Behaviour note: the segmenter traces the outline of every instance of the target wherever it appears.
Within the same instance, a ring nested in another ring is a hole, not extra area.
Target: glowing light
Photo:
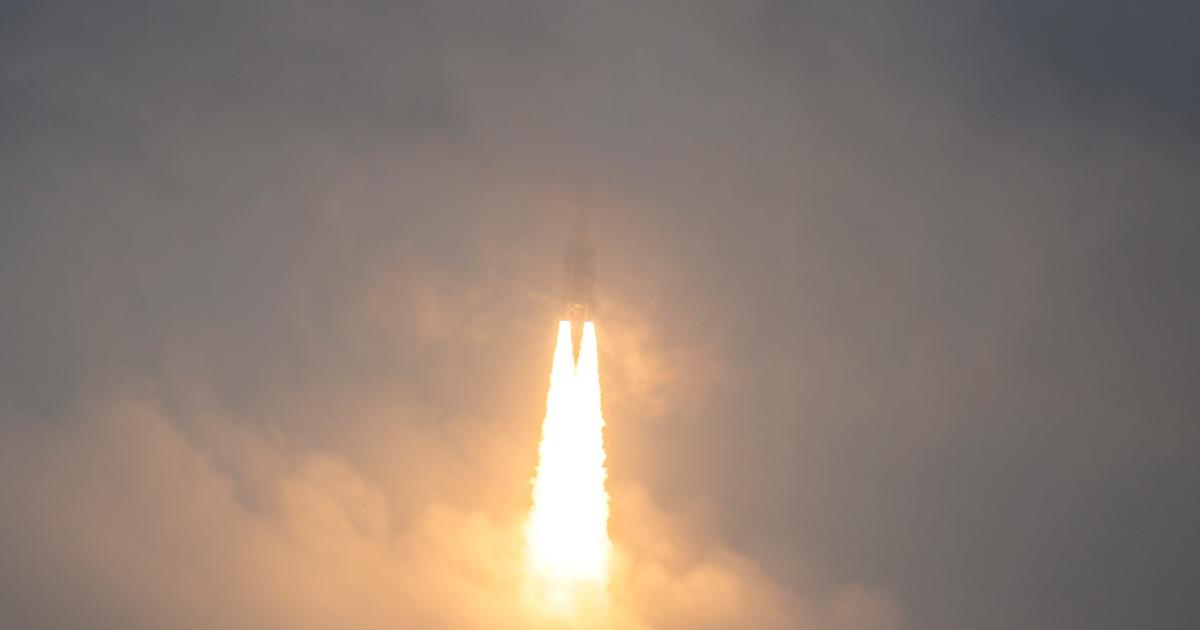
[[[571,321],[562,321],[559,325],[539,454],[540,459],[533,485],[533,505],[526,527],[526,556],[531,593],[546,612],[570,615],[605,604],[612,545],[608,535],[609,498],[605,488],[606,473],[595,328],[592,322],[585,321],[577,365],[572,352]]]

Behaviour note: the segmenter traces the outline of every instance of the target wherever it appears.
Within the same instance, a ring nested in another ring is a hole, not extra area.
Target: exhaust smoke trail
[[[561,321],[559,325],[536,476],[533,482],[533,505],[526,527],[526,556],[530,593],[544,612],[562,616],[569,616],[605,606],[612,544],[608,535],[609,498],[605,488],[606,470],[595,328],[591,321],[582,322],[578,364],[573,357],[572,321]]]

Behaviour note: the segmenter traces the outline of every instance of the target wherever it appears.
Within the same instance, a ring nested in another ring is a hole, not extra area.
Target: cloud
[[[7,514],[3,534],[6,565],[5,623],[38,627],[305,628],[363,627],[484,628],[556,627],[529,608],[522,596],[522,522],[517,513],[505,517],[437,502],[413,505],[408,518],[393,519],[385,491],[342,457],[333,454],[292,449],[245,428],[209,450],[196,446],[155,401],[118,396],[79,406],[76,422],[59,428],[6,423],[2,449],[3,499]],[[797,608],[793,595],[774,583],[750,561],[712,539],[698,536],[655,505],[642,488],[618,487],[612,502],[622,524],[615,532],[618,555],[612,589],[612,609],[605,617],[586,621],[584,628],[811,628],[858,630],[892,630],[899,627],[896,608],[886,594],[851,585],[834,593],[825,607]],[[268,470],[260,498],[249,504],[237,492],[244,480],[228,470]]]
[[[2,3],[0,13],[0,436],[3,454],[0,613],[11,626],[324,626],[346,619],[424,627],[495,627],[479,608],[519,621],[510,583],[542,414],[560,283],[559,254],[574,205],[588,205],[599,253],[600,330],[615,535],[623,549],[612,623],[666,627],[751,620],[765,627],[1128,628],[1151,618],[1190,629],[1192,558],[1200,510],[1179,498],[1198,483],[1196,299],[1196,93],[1186,67],[1195,46],[1183,4],[1131,18],[1111,4],[952,2],[510,2],[288,4],[269,1],[204,3]]]

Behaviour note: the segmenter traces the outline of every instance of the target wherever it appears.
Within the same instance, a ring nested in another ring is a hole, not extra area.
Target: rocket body
[[[587,234],[587,226],[585,220],[581,214],[577,220],[575,232],[568,244],[565,253],[564,312],[563,319],[570,321],[571,326],[574,356],[578,359],[583,331],[583,322],[591,320],[594,314],[595,263],[595,251]]]

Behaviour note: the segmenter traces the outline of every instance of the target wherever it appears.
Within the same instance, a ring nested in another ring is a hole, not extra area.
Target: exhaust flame
[[[559,325],[539,454],[540,459],[533,485],[533,505],[526,527],[526,559],[531,593],[540,607],[547,612],[568,616],[605,605],[612,545],[608,535],[609,498],[605,488],[606,472],[595,328],[593,322],[584,322],[577,365],[574,361],[570,321],[562,321]]]

